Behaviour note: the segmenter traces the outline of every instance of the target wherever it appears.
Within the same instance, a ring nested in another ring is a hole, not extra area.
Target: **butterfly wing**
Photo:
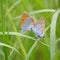
[[[34,25],[34,19],[26,13],[23,13],[21,21],[21,29],[22,31],[26,31],[31,30],[31,29]]]
[[[33,29],[32,27],[32,31],[40,38],[43,38],[44,37],[45,25],[45,21],[42,17],[35,25]]]

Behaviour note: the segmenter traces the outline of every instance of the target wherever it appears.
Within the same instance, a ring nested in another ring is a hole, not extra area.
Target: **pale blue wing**
[[[46,25],[38,21],[36,25],[32,28],[32,30],[36,35],[37,36],[40,38],[44,37],[45,26]]]
[[[28,18],[24,21],[24,23],[22,27],[22,31],[26,31],[31,30],[32,27],[34,26],[30,17]]]

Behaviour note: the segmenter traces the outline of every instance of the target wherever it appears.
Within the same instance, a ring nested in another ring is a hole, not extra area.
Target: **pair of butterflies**
[[[36,35],[37,37],[42,38],[44,37],[45,29],[45,20],[42,18],[40,18],[40,20],[36,22],[33,17],[28,14],[29,13],[24,12],[22,15],[21,22],[21,30],[24,31],[32,30]]]

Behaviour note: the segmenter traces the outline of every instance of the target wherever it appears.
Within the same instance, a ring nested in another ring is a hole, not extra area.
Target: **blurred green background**
[[[59,10],[60,6],[60,0],[0,0],[0,60],[60,60],[60,8]],[[24,11],[25,11],[35,18],[35,20],[39,21],[38,20],[42,17],[45,19],[46,23],[46,29],[45,38],[41,38],[38,42],[38,39],[33,32],[29,31],[25,33],[20,30],[20,24],[21,16]]]

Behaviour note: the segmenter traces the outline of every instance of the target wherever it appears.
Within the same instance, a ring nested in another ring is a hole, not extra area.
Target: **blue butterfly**
[[[39,21],[35,22],[34,18],[33,18],[28,14],[26,12],[24,13],[23,14],[21,20],[21,30],[24,31],[32,30],[34,32],[37,37],[42,38],[44,37],[45,33],[45,20],[42,18],[41,17]]]

